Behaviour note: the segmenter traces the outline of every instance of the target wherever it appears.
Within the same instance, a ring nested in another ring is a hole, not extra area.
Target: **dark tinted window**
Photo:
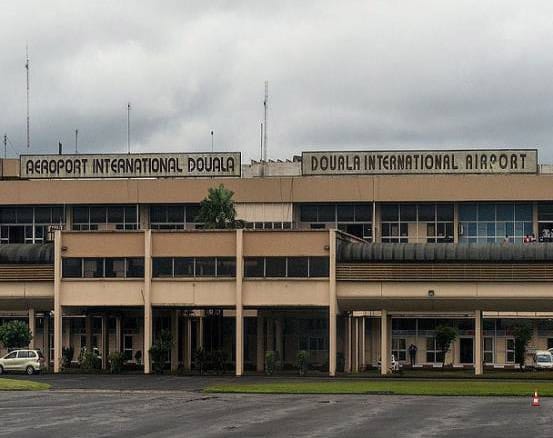
[[[87,223],[89,222],[88,209],[87,207],[74,207],[73,210],[73,221],[77,223]]]
[[[64,211],[63,207],[53,207],[52,210],[52,223],[65,223],[65,220]]]
[[[63,277],[70,278],[77,278],[82,276],[82,259],[78,258],[63,258],[62,261],[62,273]]]
[[[15,208],[9,207],[4,207],[0,209],[0,222],[3,223],[15,223],[16,221],[16,212]]]
[[[316,222],[317,220],[317,207],[313,205],[302,205],[300,208],[300,220],[304,222]]]
[[[186,207],[186,222],[191,222],[191,223],[195,222],[200,210],[200,207],[195,205],[191,205]]]
[[[32,207],[24,207],[22,208],[18,208],[17,211],[17,222],[20,223],[32,223],[33,221],[33,211]]]
[[[173,258],[152,258],[152,277],[173,277]]]
[[[130,278],[144,278],[144,258],[126,258],[126,276]]]
[[[309,264],[310,268],[309,277],[329,277],[329,257],[310,257]]]
[[[128,223],[136,223],[137,221],[137,209],[134,205],[129,207],[125,207],[124,212],[125,210],[125,221]]]
[[[167,211],[166,207],[160,206],[151,206],[150,209],[150,222],[154,223],[161,222],[167,222]]]
[[[105,277],[110,278],[118,278],[125,277],[125,259],[121,258],[105,258]]]
[[[174,273],[175,277],[194,277],[194,258],[174,258]]]
[[[266,257],[266,277],[286,277],[286,257]]]
[[[454,208],[453,204],[438,204],[436,208],[437,210],[437,220],[440,221],[453,221],[454,219]]]
[[[183,223],[184,221],[184,206],[169,206],[167,212],[168,210],[168,222],[177,223]]]
[[[106,221],[106,208],[104,207],[91,207],[90,210],[90,222],[95,223],[105,223]]]
[[[35,209],[35,223],[47,224],[51,223],[51,209],[48,207],[38,207],[36,208]]]
[[[108,217],[108,222],[111,223],[120,223],[124,222],[124,208],[122,207],[108,207],[107,211]]]
[[[215,258],[209,257],[197,257],[196,260],[195,272],[195,276],[215,276]]]
[[[217,258],[217,276],[222,277],[235,277],[236,273],[236,259],[231,257],[225,258],[227,257]]]
[[[399,220],[399,209],[397,204],[383,204],[381,207],[381,217],[382,221],[395,221]]]
[[[322,204],[318,206],[318,221],[321,222],[335,222],[335,206],[332,204]]]
[[[372,221],[372,206],[369,204],[360,204],[355,206],[355,220],[358,221]]]
[[[355,216],[354,211],[355,210],[353,205],[339,205],[341,204],[337,205],[337,220],[340,221],[354,221]]]
[[[403,221],[416,221],[417,219],[417,208],[416,204],[402,204],[400,207],[400,220]]]
[[[104,276],[104,268],[103,263],[104,259],[100,258],[85,258],[84,263],[83,276],[86,278],[100,278]]]
[[[246,257],[244,260],[244,277],[264,277],[264,257]]]
[[[433,204],[419,204],[418,209],[418,220],[421,221],[429,221],[434,222],[436,217],[435,210],[435,205]]]
[[[308,277],[308,257],[288,257],[288,277]]]

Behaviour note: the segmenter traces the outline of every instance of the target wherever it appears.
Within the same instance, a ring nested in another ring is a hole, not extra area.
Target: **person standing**
[[[412,368],[415,365],[416,361],[417,346],[411,343],[408,349],[408,350],[410,358],[410,363]]]

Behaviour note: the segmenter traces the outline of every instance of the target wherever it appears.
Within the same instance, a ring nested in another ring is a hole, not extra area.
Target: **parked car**
[[[553,369],[553,355],[550,351],[546,350],[536,350],[533,355],[533,369]]]
[[[23,371],[30,375],[34,374],[36,372],[40,372],[45,363],[45,358],[40,350],[34,350],[22,349],[20,350],[15,350],[10,352],[0,359],[0,374],[9,371]]]

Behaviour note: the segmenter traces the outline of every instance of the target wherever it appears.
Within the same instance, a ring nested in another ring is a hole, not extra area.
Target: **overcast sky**
[[[215,150],[242,151],[244,161],[259,158],[260,124],[263,119],[264,80],[269,80],[269,158],[289,158],[303,150],[334,149],[539,147],[542,163],[553,161],[553,1],[405,1],[181,1],[2,1],[0,12],[0,133],[6,132],[18,153],[25,153],[25,44],[29,44],[31,87],[31,152],[57,152],[58,141],[62,141],[66,153],[74,150],[75,129],[79,129],[79,152],[126,152],[126,103],[131,101],[131,148],[134,152],[211,150],[210,130],[214,130]]]

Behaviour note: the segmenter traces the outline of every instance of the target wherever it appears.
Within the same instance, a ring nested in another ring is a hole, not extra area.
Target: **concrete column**
[[[365,319],[364,315],[361,319],[360,330],[360,354],[361,352],[360,361],[360,368],[363,372],[364,371],[366,367],[366,337],[365,333],[366,329],[365,330],[366,325],[365,324]]]
[[[122,317],[119,315],[116,316],[115,333],[115,351],[117,352],[121,352],[122,350]]]
[[[32,335],[32,338],[29,344],[29,349],[35,349],[36,325],[35,312],[34,308],[30,308],[28,311],[28,326],[30,331]]]
[[[145,230],[149,228],[150,228],[149,209],[149,205],[142,204],[138,206],[139,226],[141,230]]]
[[[353,328],[352,351],[352,372],[356,374],[359,370],[359,318],[354,316],[353,321]]]
[[[56,230],[54,237],[54,372],[58,374],[61,370],[62,344],[62,315],[61,292],[61,278],[62,274],[61,267],[62,260],[61,255],[62,237],[61,230]],[[48,361],[50,356],[49,332],[47,336],[48,342],[48,349],[45,355]]]
[[[387,310],[382,310],[381,313],[381,375],[386,375],[390,373],[391,349],[391,340],[390,331],[391,327],[390,320]]]
[[[257,359],[256,372],[264,372],[264,358],[265,354],[264,347],[264,319],[262,313],[258,310],[257,319],[257,327],[256,331],[257,343],[256,347]]]
[[[275,349],[278,355],[279,360],[283,363],[284,363],[283,352],[283,347],[282,349],[283,341],[283,322],[282,318],[278,317],[280,318],[275,319]]]
[[[106,314],[102,314],[102,348],[101,352],[102,356],[102,369],[108,369],[108,363],[109,341],[109,334],[108,319]]]
[[[203,316],[199,316],[197,320],[197,324],[196,339],[197,349],[203,348],[204,347],[203,338]]]
[[[538,211],[538,203],[534,201],[532,205],[533,209],[533,223],[532,228],[533,226],[533,232],[537,240],[539,238],[539,234]]]
[[[85,326],[86,346],[88,351],[92,351],[92,316],[88,314],[85,318]]]
[[[454,203],[454,219],[453,230],[454,236],[453,234],[454,239],[454,243],[458,243],[459,239],[459,205],[458,203]]]
[[[236,376],[241,376],[243,373],[244,339],[244,324],[242,298],[243,268],[243,230],[239,228],[236,232],[236,311],[236,344],[235,342],[236,350],[235,354],[236,362],[236,371],[235,369]]]
[[[189,315],[186,319],[186,324],[185,329],[186,327],[185,340],[185,363],[184,365],[186,370],[191,371],[192,357],[193,356],[192,349],[192,320]]]
[[[151,371],[151,360],[149,351],[152,346],[153,341],[152,336],[152,316],[151,293],[151,230],[144,230],[145,244],[144,243],[145,252],[145,258],[144,263],[145,267],[144,272],[144,349],[143,353],[144,367],[144,373],[148,375]]]
[[[43,353],[45,357],[46,361],[46,365],[49,370],[50,368],[50,319],[49,312],[45,312],[44,318],[43,331]]]
[[[267,351],[274,351],[274,320],[271,318],[267,318]]]
[[[482,313],[480,310],[476,310],[474,314],[475,320],[475,333],[474,340],[475,352],[474,365],[475,375],[483,375],[483,356],[482,349],[483,345],[482,326]]]
[[[345,369],[345,373],[351,373],[352,369],[351,352],[351,326],[352,328],[351,320],[351,316],[347,315],[345,318],[345,324],[344,347]]]
[[[179,321],[178,319],[179,315],[178,310],[174,309],[175,310],[171,310],[171,331],[172,337],[171,360],[171,370],[175,372],[178,368],[178,351],[179,341],[178,343],[179,338],[178,333],[179,335]]]
[[[373,202],[373,225],[372,223],[373,231],[373,242],[375,242],[380,243],[382,238],[381,221],[381,214],[380,209],[381,211],[380,205],[379,203]]]
[[[336,374],[337,339],[337,308],[336,285],[336,230],[330,230],[329,235],[329,258],[330,256],[329,265],[329,354],[329,376],[334,377]]]

